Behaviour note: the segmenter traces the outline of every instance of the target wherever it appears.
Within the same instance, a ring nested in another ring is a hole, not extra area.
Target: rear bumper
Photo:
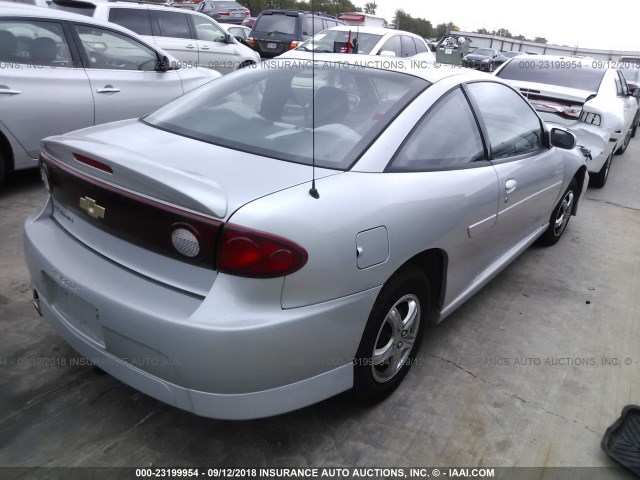
[[[172,289],[125,269],[87,248],[65,232],[48,215],[47,206],[44,212],[28,219],[25,228],[25,255],[43,318],[78,352],[121,381],[161,401],[203,416],[227,419],[249,419],[279,414],[309,405],[351,388],[353,381],[352,359],[357,349],[368,315],[380,288],[316,305],[285,310],[279,306],[283,279],[268,280],[263,284],[238,286],[244,279],[219,275],[210,293],[203,299]],[[271,301],[270,289],[278,293],[276,301]]]

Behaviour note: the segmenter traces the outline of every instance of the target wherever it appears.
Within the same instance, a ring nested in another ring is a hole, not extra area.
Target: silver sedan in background
[[[549,246],[561,238],[588,181],[584,157],[575,147],[575,137],[561,128],[548,131],[536,113],[516,90],[494,77],[478,72],[448,68],[393,71],[376,68],[381,58],[335,55],[323,62],[275,60],[230,75],[186,95],[140,120],[127,120],[46,139],[41,158],[42,175],[50,194],[44,208],[26,221],[25,257],[33,280],[35,307],[68,343],[107,372],[155,398],[203,416],[241,420],[294,410],[350,389],[366,402],[382,399],[396,388],[410,368],[426,323],[442,321],[536,240]]]
[[[47,136],[64,133],[94,125],[144,115],[156,109],[186,92],[220,77],[219,73],[203,68],[178,68],[175,59],[130,31],[116,25],[95,21],[88,17],[55,10],[0,2],[0,185],[7,173],[16,170],[36,167],[42,139]]]

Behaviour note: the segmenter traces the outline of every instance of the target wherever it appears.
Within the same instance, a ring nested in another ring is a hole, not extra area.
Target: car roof
[[[25,4],[9,3],[0,1],[0,16],[11,16],[15,15],[33,17],[48,18],[66,20],[81,20],[87,23],[112,26],[112,24],[108,24],[95,20],[91,17],[50,8],[46,8]]]
[[[409,35],[413,37],[424,39],[418,35],[412,33],[407,31],[401,30],[390,29],[382,27],[360,26],[339,25],[341,26],[332,27],[326,30],[349,31],[368,34],[390,35],[397,34]]]
[[[412,75],[426,80],[431,83],[456,75],[466,75],[468,80],[491,80],[497,83],[506,83],[500,79],[490,74],[453,65],[447,65],[432,61],[423,61],[406,58],[398,58],[364,55],[347,55],[340,53],[318,53],[314,55],[314,62],[334,63],[340,68],[344,69],[350,66],[354,69],[360,67],[393,71]],[[283,61],[285,66],[289,62],[309,62],[312,58],[288,57],[284,54],[270,61]]]

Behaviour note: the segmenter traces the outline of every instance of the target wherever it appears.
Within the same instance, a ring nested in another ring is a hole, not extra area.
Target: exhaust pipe
[[[39,315],[42,317],[43,315],[41,311],[40,303],[40,299],[38,294],[36,290],[34,288],[33,293],[33,305]]]

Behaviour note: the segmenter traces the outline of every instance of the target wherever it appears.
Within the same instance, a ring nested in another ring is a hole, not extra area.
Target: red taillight
[[[292,41],[289,46],[289,50],[294,49],[302,42],[296,41]]]
[[[253,37],[249,37],[248,40],[249,45],[253,48],[255,48],[256,45],[255,40]]]
[[[103,163],[80,154],[73,154],[76,161],[80,162],[100,170],[108,173],[113,174],[111,167]]]
[[[218,13],[219,15],[224,16],[229,16],[231,13],[228,11],[222,11]]]
[[[249,16],[250,14],[250,12],[249,11],[245,11],[244,14],[245,16]]]
[[[303,267],[307,260],[307,252],[300,246],[284,238],[267,233],[229,224],[224,227],[219,247],[218,260],[218,271],[235,275],[258,278],[273,278],[291,274]]]

